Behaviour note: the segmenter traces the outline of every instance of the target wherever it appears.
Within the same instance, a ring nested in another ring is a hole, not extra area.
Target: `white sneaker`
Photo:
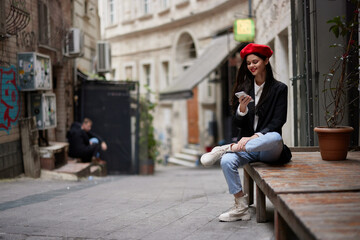
[[[203,165],[206,166],[210,166],[214,164],[217,161],[221,159],[222,155],[226,153],[227,152],[231,152],[231,144],[226,144],[228,145],[218,146],[213,148],[212,151],[207,153],[203,154],[200,160]]]
[[[224,213],[219,216],[219,219],[220,221],[229,222],[240,220],[247,221],[251,219],[250,212],[249,214],[248,207],[248,203],[247,198],[248,198],[247,194],[242,197],[238,198],[235,198],[235,202],[234,207],[229,210],[229,211]]]

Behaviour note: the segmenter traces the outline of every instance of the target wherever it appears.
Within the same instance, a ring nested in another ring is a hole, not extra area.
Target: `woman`
[[[209,166],[214,164],[217,160],[221,159],[221,166],[228,185],[230,194],[233,194],[235,199],[235,206],[230,210],[220,215],[219,220],[224,221],[250,220],[248,209],[247,196],[243,191],[238,171],[238,168],[248,163],[259,161],[269,163],[284,163],[289,161],[291,157],[290,151],[284,144],[281,136],[282,132],[282,126],[286,123],[287,109],[287,86],[279,81],[275,80],[269,60],[273,53],[269,46],[250,43],[241,50],[240,54],[243,61],[239,70],[233,90],[233,95],[231,101],[234,114],[234,123],[240,129],[238,137],[238,142],[222,146],[215,147],[210,153],[205,154],[201,157],[201,161],[204,166]],[[234,94],[242,91],[248,93],[237,98]]]

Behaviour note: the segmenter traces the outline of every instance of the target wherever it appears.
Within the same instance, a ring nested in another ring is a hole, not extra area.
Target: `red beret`
[[[252,43],[250,43],[241,50],[240,55],[243,60],[248,54],[254,53],[258,53],[268,58],[269,58],[272,56],[273,52],[269,46]]]

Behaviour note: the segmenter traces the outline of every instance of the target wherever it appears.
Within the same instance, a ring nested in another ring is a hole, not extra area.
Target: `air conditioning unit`
[[[97,72],[99,73],[103,73],[110,72],[111,70],[111,52],[110,43],[101,41],[102,42],[97,42]]]
[[[84,42],[84,38],[83,34],[81,30],[77,28],[70,28],[70,29],[66,35],[64,43],[64,50],[63,52],[65,56],[71,57],[75,57],[82,56],[83,54]]]

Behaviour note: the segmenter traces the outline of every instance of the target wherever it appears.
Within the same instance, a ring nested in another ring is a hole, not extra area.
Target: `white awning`
[[[201,56],[195,60],[193,64],[181,74],[175,82],[164,90],[160,92],[160,100],[177,99],[192,98],[192,89],[208,76],[212,72],[220,65],[224,63],[227,60],[228,56],[231,56],[239,43],[234,40],[233,34],[227,34],[213,39],[210,45],[206,48]]]

